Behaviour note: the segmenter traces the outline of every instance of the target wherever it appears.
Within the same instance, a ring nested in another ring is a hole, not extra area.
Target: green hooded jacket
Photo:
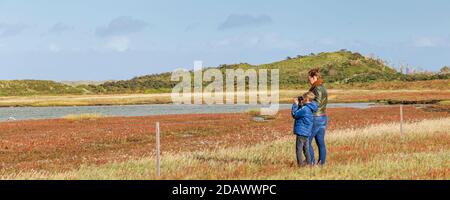
[[[319,84],[321,85],[314,86],[309,90],[314,93],[315,97],[315,100],[318,104],[318,110],[312,114],[315,116],[322,116],[326,114],[326,109],[328,101],[328,94],[326,89],[323,84]]]

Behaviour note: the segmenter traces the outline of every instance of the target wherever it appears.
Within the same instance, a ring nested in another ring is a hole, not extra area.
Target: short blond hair
[[[313,92],[307,92],[303,94],[303,98],[307,100],[308,101],[313,101],[315,98],[315,96]]]

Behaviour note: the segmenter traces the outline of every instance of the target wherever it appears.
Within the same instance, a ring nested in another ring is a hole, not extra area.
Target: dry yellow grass
[[[75,121],[90,120],[92,120],[104,117],[102,114],[94,113],[85,113],[81,114],[72,114],[64,116],[63,119]]]
[[[140,94],[108,95],[79,95],[57,96],[40,96],[18,97],[0,97],[0,107],[23,106],[41,107],[50,106],[84,106],[107,105],[126,105],[149,104],[163,104],[172,103],[170,92],[160,94]],[[406,100],[417,99],[418,97],[422,97],[428,100],[436,99],[437,100],[450,100],[450,90],[373,90],[351,89],[346,90],[330,89],[329,91],[329,102],[333,103],[354,102],[375,102],[378,100],[385,100],[389,99],[396,100]],[[293,98],[306,92],[306,89],[301,89],[297,90],[279,90],[279,99],[280,103],[291,103]],[[429,93],[426,96],[420,95],[425,93]],[[248,93],[245,98],[248,99]]]
[[[35,107],[54,106],[81,106],[104,105],[122,105],[145,104],[156,104],[167,103],[171,102],[170,94],[134,94],[132,95],[78,95],[56,96],[38,96],[16,97],[0,97],[0,107],[21,106],[31,106]]]

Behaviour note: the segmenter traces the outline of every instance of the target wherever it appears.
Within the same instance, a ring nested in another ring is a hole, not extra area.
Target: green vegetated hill
[[[4,81],[0,81],[0,96],[16,96],[39,95],[47,95],[68,94],[81,94],[90,93],[86,89],[82,88],[75,87],[53,81],[39,80],[8,80]]]
[[[438,79],[448,79],[450,75],[438,73],[432,74],[424,74],[405,75],[386,65],[383,60],[377,58],[367,57],[360,54],[344,50],[341,51],[315,54],[311,54],[306,56],[299,56],[281,61],[268,64],[258,65],[253,65],[245,63],[226,65],[220,65],[218,68],[224,73],[226,69],[248,69],[252,68],[257,69],[280,69],[280,88],[285,89],[307,87],[307,72],[311,69],[319,67],[327,83],[335,85],[346,85],[356,83],[365,83],[377,81],[390,81],[394,80],[401,81],[431,80]],[[128,80],[122,81],[108,82],[96,86],[90,85],[88,89],[99,93],[120,93],[137,92],[142,93],[169,92],[173,86],[178,83],[170,81],[171,73],[163,73],[138,77]]]
[[[307,73],[310,69],[320,67],[323,76],[327,83],[335,85],[346,85],[358,83],[368,83],[376,81],[412,81],[421,80],[450,79],[450,73],[421,73],[410,75],[405,75],[388,66],[380,59],[371,57],[367,57],[360,54],[344,50],[339,51],[315,54],[304,56],[300,55],[294,58],[289,57],[285,60],[263,65],[253,65],[245,63],[228,65],[221,65],[216,69],[220,69],[223,73],[228,69],[248,69],[252,68],[257,69],[280,69],[280,88],[285,89],[307,87]],[[110,81],[100,84],[78,85],[74,86],[48,81],[33,81],[29,80],[17,81],[4,81],[0,82],[0,95],[4,96],[8,95],[65,94],[105,94],[128,93],[150,93],[169,92],[178,83],[170,81],[171,73],[167,73],[155,74],[137,77],[129,80],[115,81]]]

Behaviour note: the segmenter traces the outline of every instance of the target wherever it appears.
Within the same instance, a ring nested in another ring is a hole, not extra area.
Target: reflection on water
[[[156,104],[152,105],[138,105],[116,106],[90,106],[68,107],[22,107],[0,108],[0,121],[7,121],[13,119],[17,120],[40,119],[46,119],[59,118],[71,114],[96,113],[108,116],[143,116],[158,115],[181,114],[219,113],[240,113],[248,111],[248,110],[262,107],[262,105],[184,105],[162,104]],[[371,103],[339,103],[327,105],[329,108],[338,107],[367,108],[376,105]],[[280,109],[291,109],[291,104],[280,104]]]

